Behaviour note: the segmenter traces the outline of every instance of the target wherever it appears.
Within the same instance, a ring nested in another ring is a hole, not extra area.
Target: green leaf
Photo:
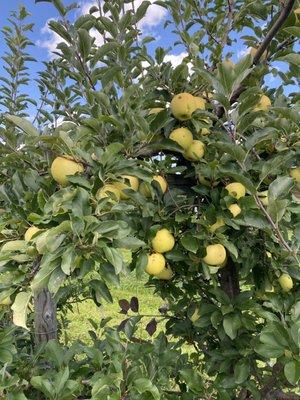
[[[60,23],[56,21],[52,20],[49,23],[49,25],[50,29],[56,33],[70,44],[72,44],[72,39],[70,35],[67,31],[65,27]]]
[[[114,266],[116,273],[117,274],[118,274],[122,271],[123,267],[123,259],[122,257],[116,249],[106,246],[102,248],[103,249],[105,256],[108,262],[112,264]]]
[[[124,238],[115,240],[114,244],[117,247],[134,250],[136,250],[141,247],[145,246],[145,242],[135,237],[129,236]]]
[[[183,247],[187,250],[191,252],[196,253],[199,247],[198,242],[198,240],[190,234],[187,234],[183,237],[182,237],[180,241]]]
[[[241,326],[241,323],[240,318],[238,315],[234,314],[226,314],[223,320],[223,327],[225,331],[225,332],[232,340],[236,338],[238,330]]]
[[[283,176],[279,177],[270,184],[268,192],[270,199],[271,197],[275,199],[276,199],[282,195],[287,195],[289,191],[290,191],[294,184],[294,182],[293,178],[286,176]]]
[[[276,137],[276,130],[273,129],[275,128],[267,128],[255,132],[254,134],[247,138],[246,142],[245,143],[245,148],[249,150],[259,143],[265,140],[273,138],[275,135]]]
[[[297,67],[299,67],[300,63],[300,54],[292,53],[291,53],[284,56],[276,58],[276,61],[285,61],[296,66]]]
[[[10,307],[13,311],[13,322],[16,326],[23,327],[23,328],[28,330],[26,323],[27,319],[28,305],[30,301],[32,294],[33,293],[27,292],[21,292],[19,293],[18,293],[12,306]]]
[[[295,27],[289,27],[282,30],[284,31],[291,35],[298,37],[300,37],[300,27],[299,27],[293,26]]]
[[[278,222],[281,220],[285,213],[289,202],[288,200],[274,200],[274,199],[270,197],[268,207],[268,212],[274,221]]]
[[[219,142],[215,142],[217,143],[213,143],[212,146],[216,147],[220,150],[225,153],[227,153],[233,157],[236,160],[243,162],[246,156],[246,153],[241,146],[236,144],[231,143]]]
[[[238,251],[235,245],[231,242],[225,239],[223,239],[219,241],[227,248],[227,249],[237,260],[238,258]]]
[[[111,303],[113,303],[113,299],[109,290],[106,284],[103,282],[99,280],[93,280],[89,282],[89,286],[94,292],[98,303],[101,303],[101,298],[102,298],[108,302]]]
[[[92,43],[91,37],[90,36],[87,30],[83,29],[79,29],[78,32],[78,38],[79,50],[82,57],[84,61],[88,61],[87,60],[90,54]]]
[[[238,384],[242,384],[248,377],[250,372],[250,368],[249,363],[247,360],[241,360],[235,365],[234,370],[234,378],[236,383]]]
[[[70,245],[64,252],[62,256],[61,263],[61,268],[63,272],[67,275],[70,275],[71,273],[75,268],[75,259],[76,255],[74,246],[72,245]]]
[[[143,1],[141,5],[137,8],[135,15],[136,21],[140,21],[145,15],[147,11],[147,10],[151,4],[151,2],[149,1]]]
[[[147,392],[151,393],[153,399],[156,400],[160,400],[161,397],[159,393],[158,389],[149,379],[145,378],[139,378],[134,381],[134,386],[136,390],[137,390],[139,394],[147,393]]]
[[[148,257],[146,251],[142,251],[138,256],[137,258],[135,267],[136,273],[137,278],[139,278],[144,274],[146,266],[148,261]]]
[[[56,268],[59,268],[59,262],[57,259],[53,261],[48,263],[49,262],[44,262],[41,266],[40,270],[37,273],[32,281],[31,286],[33,292],[37,292],[42,289],[46,287],[47,287],[48,283],[49,280],[51,275]]]
[[[24,118],[19,117],[17,116],[6,114],[5,117],[7,120],[22,130],[27,134],[31,136],[39,136],[39,133],[37,129],[28,121]]]
[[[284,367],[284,372],[285,376],[289,382],[293,385],[296,385],[297,383],[300,379],[300,362],[295,360],[288,362]]]

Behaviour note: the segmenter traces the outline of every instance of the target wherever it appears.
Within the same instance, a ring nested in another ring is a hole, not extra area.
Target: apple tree
[[[60,19],[50,21],[49,26],[61,39],[53,58],[40,73],[38,83],[41,97],[33,123],[26,119],[26,106],[31,99],[18,91],[19,86],[27,83],[26,63],[32,61],[25,50],[28,43],[24,31],[33,27],[22,22],[27,17],[25,9],[15,16],[24,28],[6,29],[7,41],[12,54],[5,58],[11,78],[4,78],[1,123],[1,204],[0,299],[3,309],[1,314],[0,361],[4,364],[0,389],[8,399],[174,399],[299,399],[300,364],[299,165],[299,60],[300,6],[296,0],[258,2],[224,1],[96,1],[87,15],[76,16],[76,4],[66,6],[59,0],[49,0],[58,12]],[[98,306],[103,301],[113,302],[110,288],[132,273],[139,279],[149,276],[148,283],[167,304],[151,320],[140,313],[138,298],[120,300],[121,311],[127,316],[117,329],[111,328],[106,320],[92,324],[91,345],[76,342],[68,346],[62,345],[60,315],[64,315],[74,302],[92,298]],[[141,32],[142,20],[152,6],[167,16],[163,31],[175,37],[173,47],[182,51],[182,61],[175,67],[170,61],[170,50],[155,45],[155,39]],[[145,323],[150,339],[145,340],[138,336],[137,327]]]

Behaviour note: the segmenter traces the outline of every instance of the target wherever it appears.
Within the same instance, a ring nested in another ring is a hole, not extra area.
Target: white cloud
[[[250,49],[246,47],[242,47],[242,49],[237,52],[237,59],[240,59],[247,55],[249,53]]]
[[[65,42],[59,35],[51,30],[48,25],[52,21],[56,19],[52,18],[47,20],[44,26],[41,30],[41,34],[43,35],[47,35],[48,39],[41,40],[41,39],[37,40],[36,44],[40,47],[47,49],[49,57],[52,58],[56,55],[52,53],[57,50],[57,45],[61,42]]]
[[[181,53],[177,55],[171,54],[165,56],[164,58],[164,62],[171,62],[171,63],[174,68],[179,65],[181,64],[183,59],[188,56],[188,53],[184,52]]]

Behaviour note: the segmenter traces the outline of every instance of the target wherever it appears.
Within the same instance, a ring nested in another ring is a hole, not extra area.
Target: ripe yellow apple
[[[12,304],[12,300],[11,300],[10,296],[9,296],[5,298],[0,301],[0,306],[8,306]]]
[[[225,262],[226,258],[226,251],[224,246],[220,244],[215,244],[211,245],[206,246],[206,255],[203,259],[203,261],[207,264],[211,266],[219,266]]]
[[[246,192],[245,186],[238,182],[234,182],[229,184],[224,188],[230,193],[228,194],[237,199],[241,199],[240,198],[245,196]]]
[[[256,105],[253,110],[256,111],[267,111],[271,105],[271,101],[270,101],[269,97],[263,94],[263,96],[262,94],[259,101]]]
[[[147,264],[145,270],[149,275],[157,276],[159,274],[164,270],[166,263],[165,259],[163,255],[159,253],[153,253],[149,255],[148,254],[148,259]]]
[[[161,107],[154,107],[156,108],[151,108],[148,113],[148,115],[157,114],[165,109]]]
[[[224,59],[223,63],[226,67],[233,68],[235,64],[234,63],[231,59],[227,58],[225,59]]]
[[[120,191],[120,195],[121,199],[125,200],[128,199],[128,196],[122,191],[126,189],[131,189],[135,191],[137,191],[139,186],[139,181],[137,177],[128,175],[124,175],[120,178],[122,178],[123,182],[115,182],[114,185]],[[129,180],[129,185],[128,183]]]
[[[241,209],[238,204],[231,204],[228,208],[231,213],[232,213],[233,217],[235,217],[240,214],[242,210]]]
[[[50,168],[53,179],[63,186],[67,185],[68,183],[68,176],[83,172],[84,168],[82,164],[75,161],[72,157],[68,156],[58,156],[60,157],[56,157],[52,163],[51,168]]]
[[[195,109],[205,110],[206,100],[203,98],[198,96],[194,96],[195,105]]]
[[[290,171],[290,176],[296,180],[296,182],[300,182],[300,167],[296,167],[298,168],[292,168]]]
[[[117,201],[119,201],[121,197],[121,191],[113,184],[105,184],[104,186],[97,191],[96,196],[97,199],[101,199],[109,197],[116,198]]]
[[[268,194],[268,190],[265,191],[257,193],[258,197],[263,205],[266,206],[268,206],[269,202]]]
[[[33,236],[34,235],[39,231],[41,230],[35,226],[32,226],[30,227],[26,230],[24,237],[24,240],[27,242],[29,242]]]
[[[223,219],[221,218],[217,218],[217,220],[214,224],[209,227],[210,232],[214,232],[218,229],[223,226],[225,226],[225,223]]]
[[[160,186],[161,190],[163,194],[166,192],[168,186],[167,182],[165,178],[159,175],[155,175],[153,178],[154,181],[158,182],[158,183]]]
[[[194,96],[188,93],[184,92],[178,94],[174,96],[171,102],[171,110],[174,117],[179,120],[184,121],[190,119],[192,115],[196,108],[195,100]]]
[[[284,273],[279,277],[278,281],[281,287],[284,292],[289,292],[293,287],[293,281],[289,274],[285,273]]]
[[[153,176],[153,181],[154,181],[158,182],[159,185],[163,194],[166,192],[168,184],[164,177],[163,177],[159,175],[155,175],[157,176]],[[148,198],[151,197],[151,192],[146,182],[142,182],[139,187],[139,190],[142,195]]]
[[[1,252],[6,251],[19,251],[23,249],[26,243],[24,240],[15,240],[5,243],[2,247]]]
[[[250,54],[252,57],[253,58],[254,58],[257,52],[257,49],[253,47],[251,47],[250,50]],[[262,55],[262,59],[266,60],[268,55],[267,50],[265,50]]]
[[[197,306],[193,314],[189,317],[190,321],[194,323],[195,322],[200,318],[200,311],[198,307]]]
[[[184,154],[185,158],[191,161],[197,161],[201,159],[203,157],[204,153],[205,146],[204,143],[198,140],[193,140],[189,147],[186,150]]]
[[[191,144],[193,140],[193,136],[191,131],[189,129],[182,127],[183,128],[178,128],[172,131],[169,137],[172,140],[179,144],[182,148],[186,150]]]
[[[163,280],[171,280],[174,274],[173,273],[172,269],[170,267],[166,266],[163,270],[163,271],[156,275],[157,278]]]
[[[152,246],[155,252],[160,253],[164,253],[169,251],[172,250],[175,244],[175,240],[173,235],[165,228],[158,231],[152,241]]]

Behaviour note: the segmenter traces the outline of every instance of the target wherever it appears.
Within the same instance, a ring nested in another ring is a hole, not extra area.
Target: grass
[[[109,326],[115,326],[119,325],[121,321],[128,317],[120,313],[120,307],[118,303],[119,299],[125,299],[129,301],[134,296],[138,298],[139,302],[139,313],[150,317],[144,317],[137,332],[138,337],[146,338],[148,335],[145,331],[146,322],[149,322],[153,315],[159,314],[158,309],[163,303],[161,298],[153,293],[153,288],[145,287],[145,281],[140,281],[136,280],[135,276],[123,278],[120,287],[112,287],[111,291],[114,302],[112,304],[104,302],[101,307],[97,307],[91,299],[75,305],[73,312],[68,312],[67,317],[69,324],[65,334],[67,338],[65,341],[74,341],[78,339],[86,343],[92,342],[87,331],[92,329],[89,318],[98,324],[104,318],[110,317],[113,319],[109,322]],[[130,312],[129,315],[137,315],[134,313]]]

